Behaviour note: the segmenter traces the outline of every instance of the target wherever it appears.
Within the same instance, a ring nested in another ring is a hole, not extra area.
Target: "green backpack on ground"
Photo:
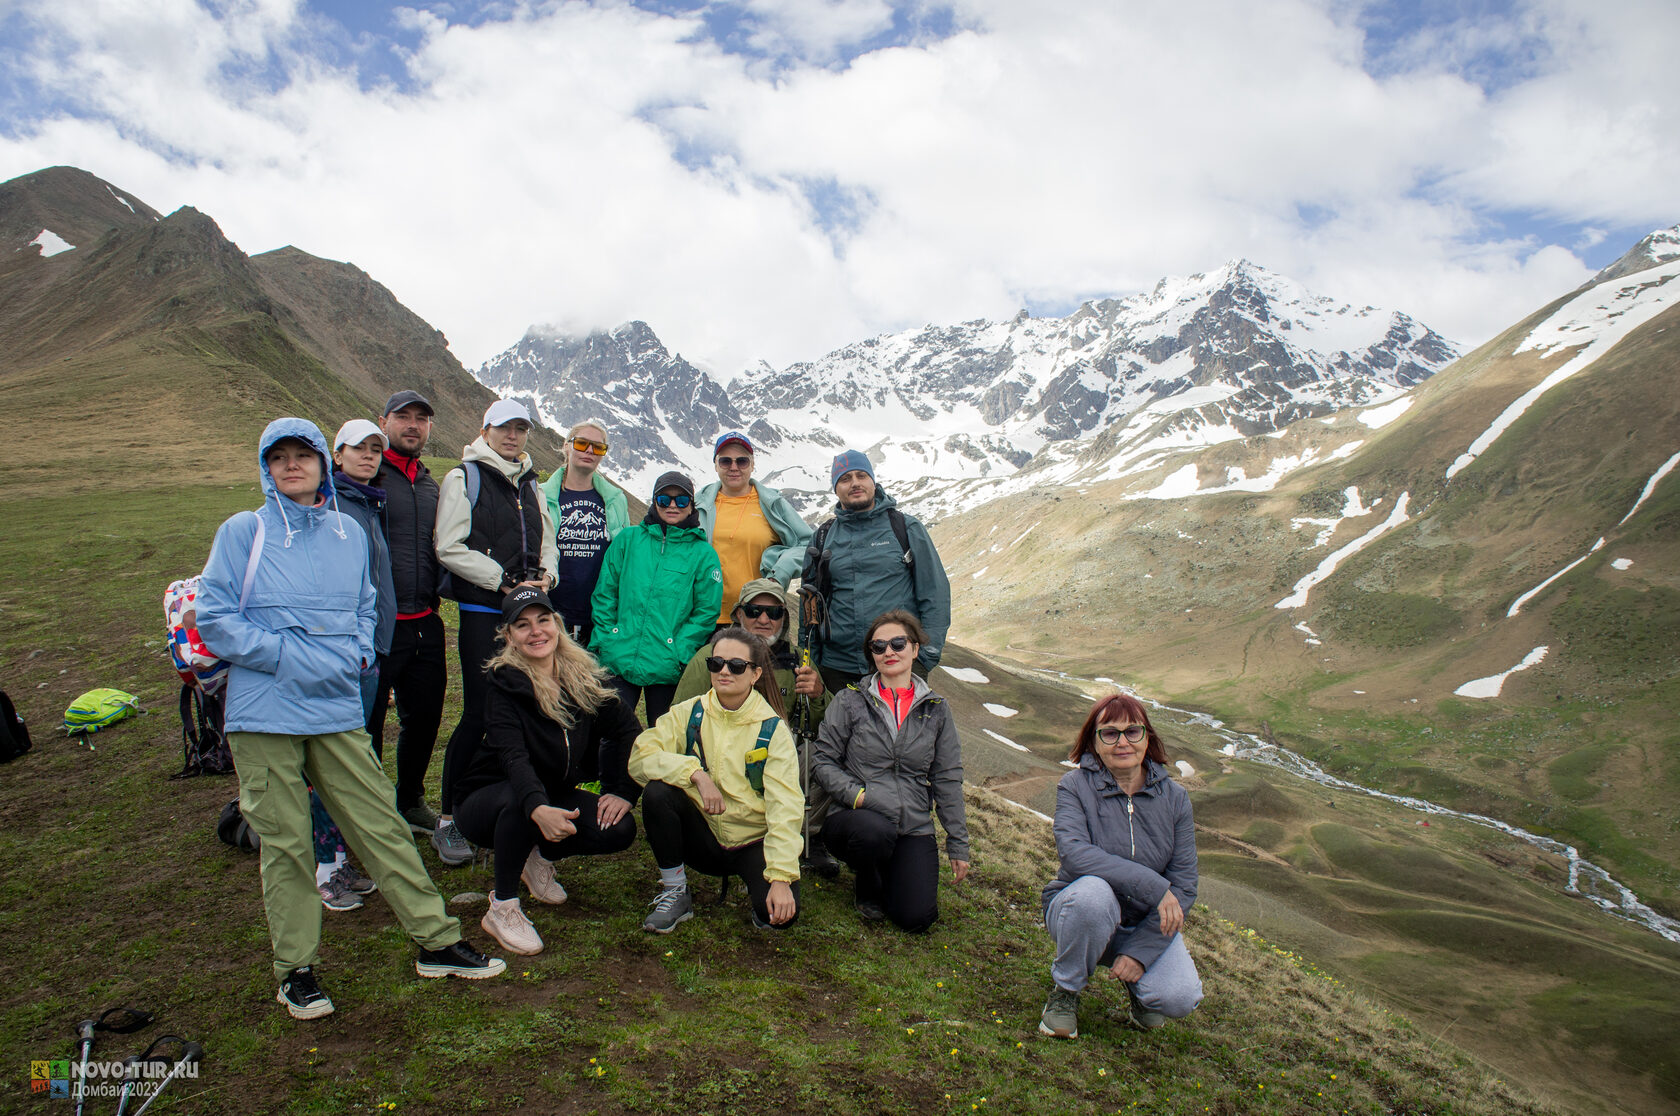
[[[112,688],[101,688],[86,692],[72,702],[65,712],[64,723],[67,732],[73,735],[84,735],[95,732],[140,711],[138,697]]]

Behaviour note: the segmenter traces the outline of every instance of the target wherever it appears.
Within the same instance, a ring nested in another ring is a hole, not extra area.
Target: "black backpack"
[[[242,851],[258,851],[260,847],[260,839],[243,816],[240,808],[239,799],[235,797],[225,805],[221,812],[217,825],[217,835],[226,844]]]
[[[184,767],[171,778],[183,778],[201,775],[234,773],[235,767],[224,729],[225,707],[225,687],[212,694],[206,694],[195,684],[183,684],[180,700],[180,712],[182,724]]]
[[[29,751],[32,745],[27,727],[17,713],[11,699],[0,689],[0,763],[7,763]]]

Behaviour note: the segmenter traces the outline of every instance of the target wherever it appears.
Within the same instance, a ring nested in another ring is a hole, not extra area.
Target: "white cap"
[[[353,419],[343,424],[338,430],[333,446],[334,453],[346,445],[360,446],[370,437],[380,438],[382,449],[389,448],[388,440],[382,430],[372,421],[365,419]]]
[[[497,400],[490,405],[483,417],[482,427],[500,426],[516,420],[521,420],[532,426],[532,423],[527,408],[521,403],[511,400]]]

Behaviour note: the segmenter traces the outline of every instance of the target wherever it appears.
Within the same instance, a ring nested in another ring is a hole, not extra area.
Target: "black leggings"
[[[767,898],[770,885],[764,875],[765,865],[762,840],[740,848],[726,849],[719,844],[704,814],[682,789],[660,781],[648,783],[642,797],[643,824],[649,844],[661,869],[671,869],[686,865],[704,874],[739,877],[746,888],[755,913],[761,922],[770,923]],[[796,905],[799,897],[799,886],[797,882],[791,885]],[[785,929],[797,921],[797,906],[795,918],[775,928]]]
[[[400,811],[422,803],[424,781],[433,755],[441,719],[447,677],[444,624],[435,611],[417,619],[396,621],[390,653],[380,658],[379,688],[367,728],[376,754],[383,758],[383,729],[393,690],[398,714],[396,802]]]
[[[646,703],[646,724],[649,728],[670,708],[676,688],[676,683],[639,686],[612,674],[608,680],[617,693],[624,708],[633,712],[639,697],[645,695]]]
[[[495,635],[501,615],[464,610],[459,613],[458,646],[463,704],[461,716],[446,746],[441,783],[440,807],[444,814],[453,814],[453,782],[467,770],[484,737],[484,708],[488,691],[488,677],[483,664],[496,653],[497,642]]]
[[[912,932],[924,932],[937,920],[938,850],[934,835],[900,836],[892,822],[868,809],[855,809],[833,806],[821,834],[830,852],[853,869],[857,878],[857,900],[879,904],[895,925]]]
[[[515,799],[513,788],[509,782],[501,782],[472,791],[464,800],[456,804],[456,822],[463,835],[474,844],[494,848],[495,895],[499,900],[518,897],[521,873],[533,847],[540,850],[543,857],[554,862],[572,856],[600,855],[621,852],[633,843],[636,831],[633,814],[628,813],[612,826],[604,829],[597,824],[598,795],[576,788],[549,794],[550,805],[580,811],[573,823],[578,832],[557,843],[542,837],[539,828]]]

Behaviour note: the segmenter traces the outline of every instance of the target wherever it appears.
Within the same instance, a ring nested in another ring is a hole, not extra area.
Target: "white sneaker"
[[[500,901],[492,892],[489,910],[481,921],[481,926],[509,952],[524,955],[533,955],[542,951],[543,943],[533,924],[524,914],[517,898]]]
[[[521,871],[521,878],[535,900],[544,904],[557,905],[565,903],[568,898],[567,892],[557,879],[552,862],[542,857],[538,849],[534,847]]]

